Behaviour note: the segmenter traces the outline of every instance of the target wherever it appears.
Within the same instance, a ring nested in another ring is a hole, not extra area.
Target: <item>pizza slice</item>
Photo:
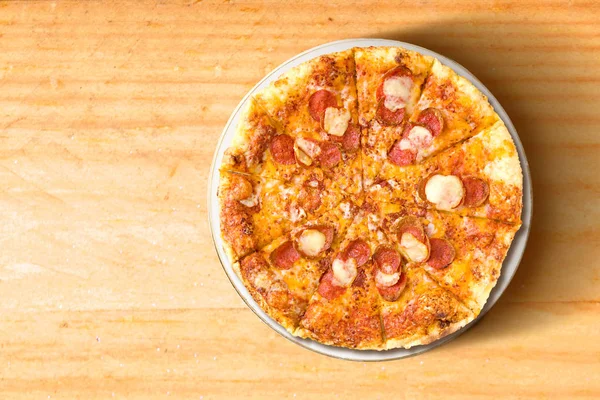
[[[381,300],[381,316],[385,338],[385,349],[391,349],[400,347],[409,348],[418,345],[429,344],[462,328],[474,319],[474,315],[467,307],[462,304],[449,292],[440,287],[426,272],[419,268],[405,267],[403,274],[405,278],[404,288],[399,297],[394,301]]]
[[[331,345],[362,349],[381,349],[383,342],[380,319],[380,293],[392,299],[401,291],[402,285],[401,256],[378,226],[378,215],[364,205],[349,228],[338,252],[333,254],[326,272],[320,280],[317,292],[313,296],[296,332],[298,336],[309,338]]]
[[[248,254],[260,249],[278,237],[309,220],[313,219],[334,208],[344,199],[344,194],[331,179],[320,175],[316,171],[311,175],[297,175],[289,182],[250,175],[221,171],[218,195],[220,206],[220,224],[226,252],[233,262]]]
[[[500,121],[460,144],[450,148],[430,158],[423,163],[398,170],[394,177],[379,181],[367,189],[367,196],[375,200],[407,206],[415,206],[448,211],[467,216],[481,217],[519,225],[522,208],[522,195],[523,179],[517,151],[510,135],[504,124]]]
[[[257,100],[273,119],[277,121],[285,133],[293,139],[289,158],[301,166],[318,167],[338,182],[343,190],[349,193],[359,193],[362,189],[360,149],[360,130],[357,123],[358,118],[353,50],[348,50],[318,57],[289,70],[256,95]]]
[[[500,275],[503,262],[518,227],[513,225],[487,219],[466,217],[434,210],[414,209],[405,208],[395,205],[389,204],[382,207],[382,217],[384,229],[387,235],[398,243],[401,251],[412,264],[424,269],[440,286],[449,291],[458,299],[472,310],[475,315],[479,314]]]
[[[365,173],[365,185],[367,186],[378,180],[387,179],[394,176],[406,166],[420,163],[424,160],[472,136],[500,120],[484,95],[467,80],[435,60],[425,82],[419,99],[406,117],[394,127],[379,119],[374,120],[369,126],[368,132],[363,138]]]
[[[252,296],[267,313],[293,334],[300,318],[306,310],[309,300],[317,288],[319,280],[329,265],[329,258],[337,250],[344,235],[357,210],[356,206],[348,202],[343,202],[331,211],[314,220],[295,228],[290,232],[276,239],[260,250],[245,257],[239,262],[234,264],[234,268],[245,284]]]
[[[363,164],[363,174],[365,187],[369,187],[380,174],[390,173],[387,169],[393,166],[388,159],[388,152],[397,139],[401,137],[405,124],[415,108],[421,94],[421,88],[431,68],[433,58],[411,51],[400,48],[388,47],[370,47],[355,49],[357,89],[359,104],[359,121],[364,130],[361,141]]]
[[[366,127],[375,119],[383,125],[393,127],[401,124],[412,113],[421,93],[421,87],[434,61],[431,57],[422,55],[416,52],[396,47],[368,47],[355,49],[356,81],[359,109],[359,121],[361,125]]]
[[[422,91],[421,96],[412,113],[409,122],[403,132],[403,136],[392,150],[412,151],[417,163],[422,160],[472,136],[500,120],[485,96],[469,81],[455,73],[452,69],[435,60],[433,64]]]
[[[295,138],[285,133],[281,127],[275,122],[252,96],[248,102],[242,114],[230,147],[225,151],[221,171],[230,171],[251,174],[259,177],[282,180],[288,182],[300,175],[309,175],[315,172],[321,172],[319,166],[302,164],[298,160],[296,155],[300,150]],[[300,147],[305,143],[300,142]],[[306,144],[310,148],[311,143]]]

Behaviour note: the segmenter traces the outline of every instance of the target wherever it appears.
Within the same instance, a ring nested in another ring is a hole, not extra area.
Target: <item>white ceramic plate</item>
[[[223,267],[228,277],[242,299],[261,320],[284,337],[301,346],[322,354],[342,359],[360,361],[378,361],[399,359],[424,352],[449,341],[461,334],[485,315],[497,301],[509,284],[518,267],[525,249],[530,229],[532,210],[532,193],[529,166],[519,136],[504,109],[486,87],[466,69],[452,60],[425,48],[398,41],[378,39],[350,39],[325,44],[306,51],[283,63],[260,81],[241,101],[233,112],[226,125],[219,140],[210,171],[208,201],[209,223],[214,244]],[[383,351],[355,350],[324,345],[314,341],[293,336],[266,314],[252,298],[242,282],[233,270],[231,263],[225,253],[220,233],[219,206],[217,191],[219,180],[219,169],[225,149],[230,145],[242,110],[250,96],[263,88],[293,67],[311,59],[326,54],[341,51],[354,47],[367,47],[370,46],[397,46],[416,51],[436,58],[470,81],[487,96],[491,104],[510,132],[517,148],[524,176],[522,226],[516,235],[502,267],[501,276],[477,319],[455,333],[428,345],[414,347],[410,349],[396,349]]]

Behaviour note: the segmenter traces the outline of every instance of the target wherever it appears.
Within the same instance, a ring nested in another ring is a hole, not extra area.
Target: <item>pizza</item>
[[[367,47],[323,55],[288,70],[249,99],[241,115],[231,145],[223,154],[218,191],[221,235],[227,257],[257,305],[293,335],[329,345],[361,350],[382,350],[428,344],[462,328],[479,315],[500,276],[503,262],[521,225],[523,179],[518,154],[510,133],[487,99],[475,86],[433,57],[398,47]]]

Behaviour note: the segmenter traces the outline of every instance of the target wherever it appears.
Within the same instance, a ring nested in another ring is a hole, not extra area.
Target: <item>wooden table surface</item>
[[[53,399],[156,398],[199,399],[466,398],[599,398],[600,386],[600,2],[516,0],[474,2],[470,0],[345,3],[337,0],[318,6],[303,3],[188,0],[180,2],[90,1],[15,1],[0,4],[0,399]],[[274,333],[245,306],[224,274],[212,245],[208,228],[206,198],[209,167],[222,128],[242,96],[271,69],[301,51],[329,41],[355,37],[393,38],[423,46],[456,60],[479,77],[503,104],[520,134],[531,165],[535,198],[533,228],[523,263],[503,298],[478,325],[447,345],[417,357],[387,363],[357,363],[333,359],[304,350]]]

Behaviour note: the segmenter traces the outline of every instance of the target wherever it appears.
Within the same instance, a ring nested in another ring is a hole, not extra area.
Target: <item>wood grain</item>
[[[117,1],[17,1],[0,3],[0,395],[1,399],[212,398],[445,398],[599,398],[600,394],[600,133],[600,4],[596,1],[443,1],[327,3],[186,0],[181,2]],[[362,364],[331,359],[304,350],[276,335],[246,308],[223,273],[209,237],[206,204],[207,178],[211,159],[222,128],[238,101],[262,76],[293,55],[324,42],[353,37],[393,38],[424,46],[454,59],[479,77],[503,104],[522,138],[532,169],[534,188],[534,221],[530,242],[520,269],[505,296],[478,325],[454,341],[424,355],[396,362]]]

